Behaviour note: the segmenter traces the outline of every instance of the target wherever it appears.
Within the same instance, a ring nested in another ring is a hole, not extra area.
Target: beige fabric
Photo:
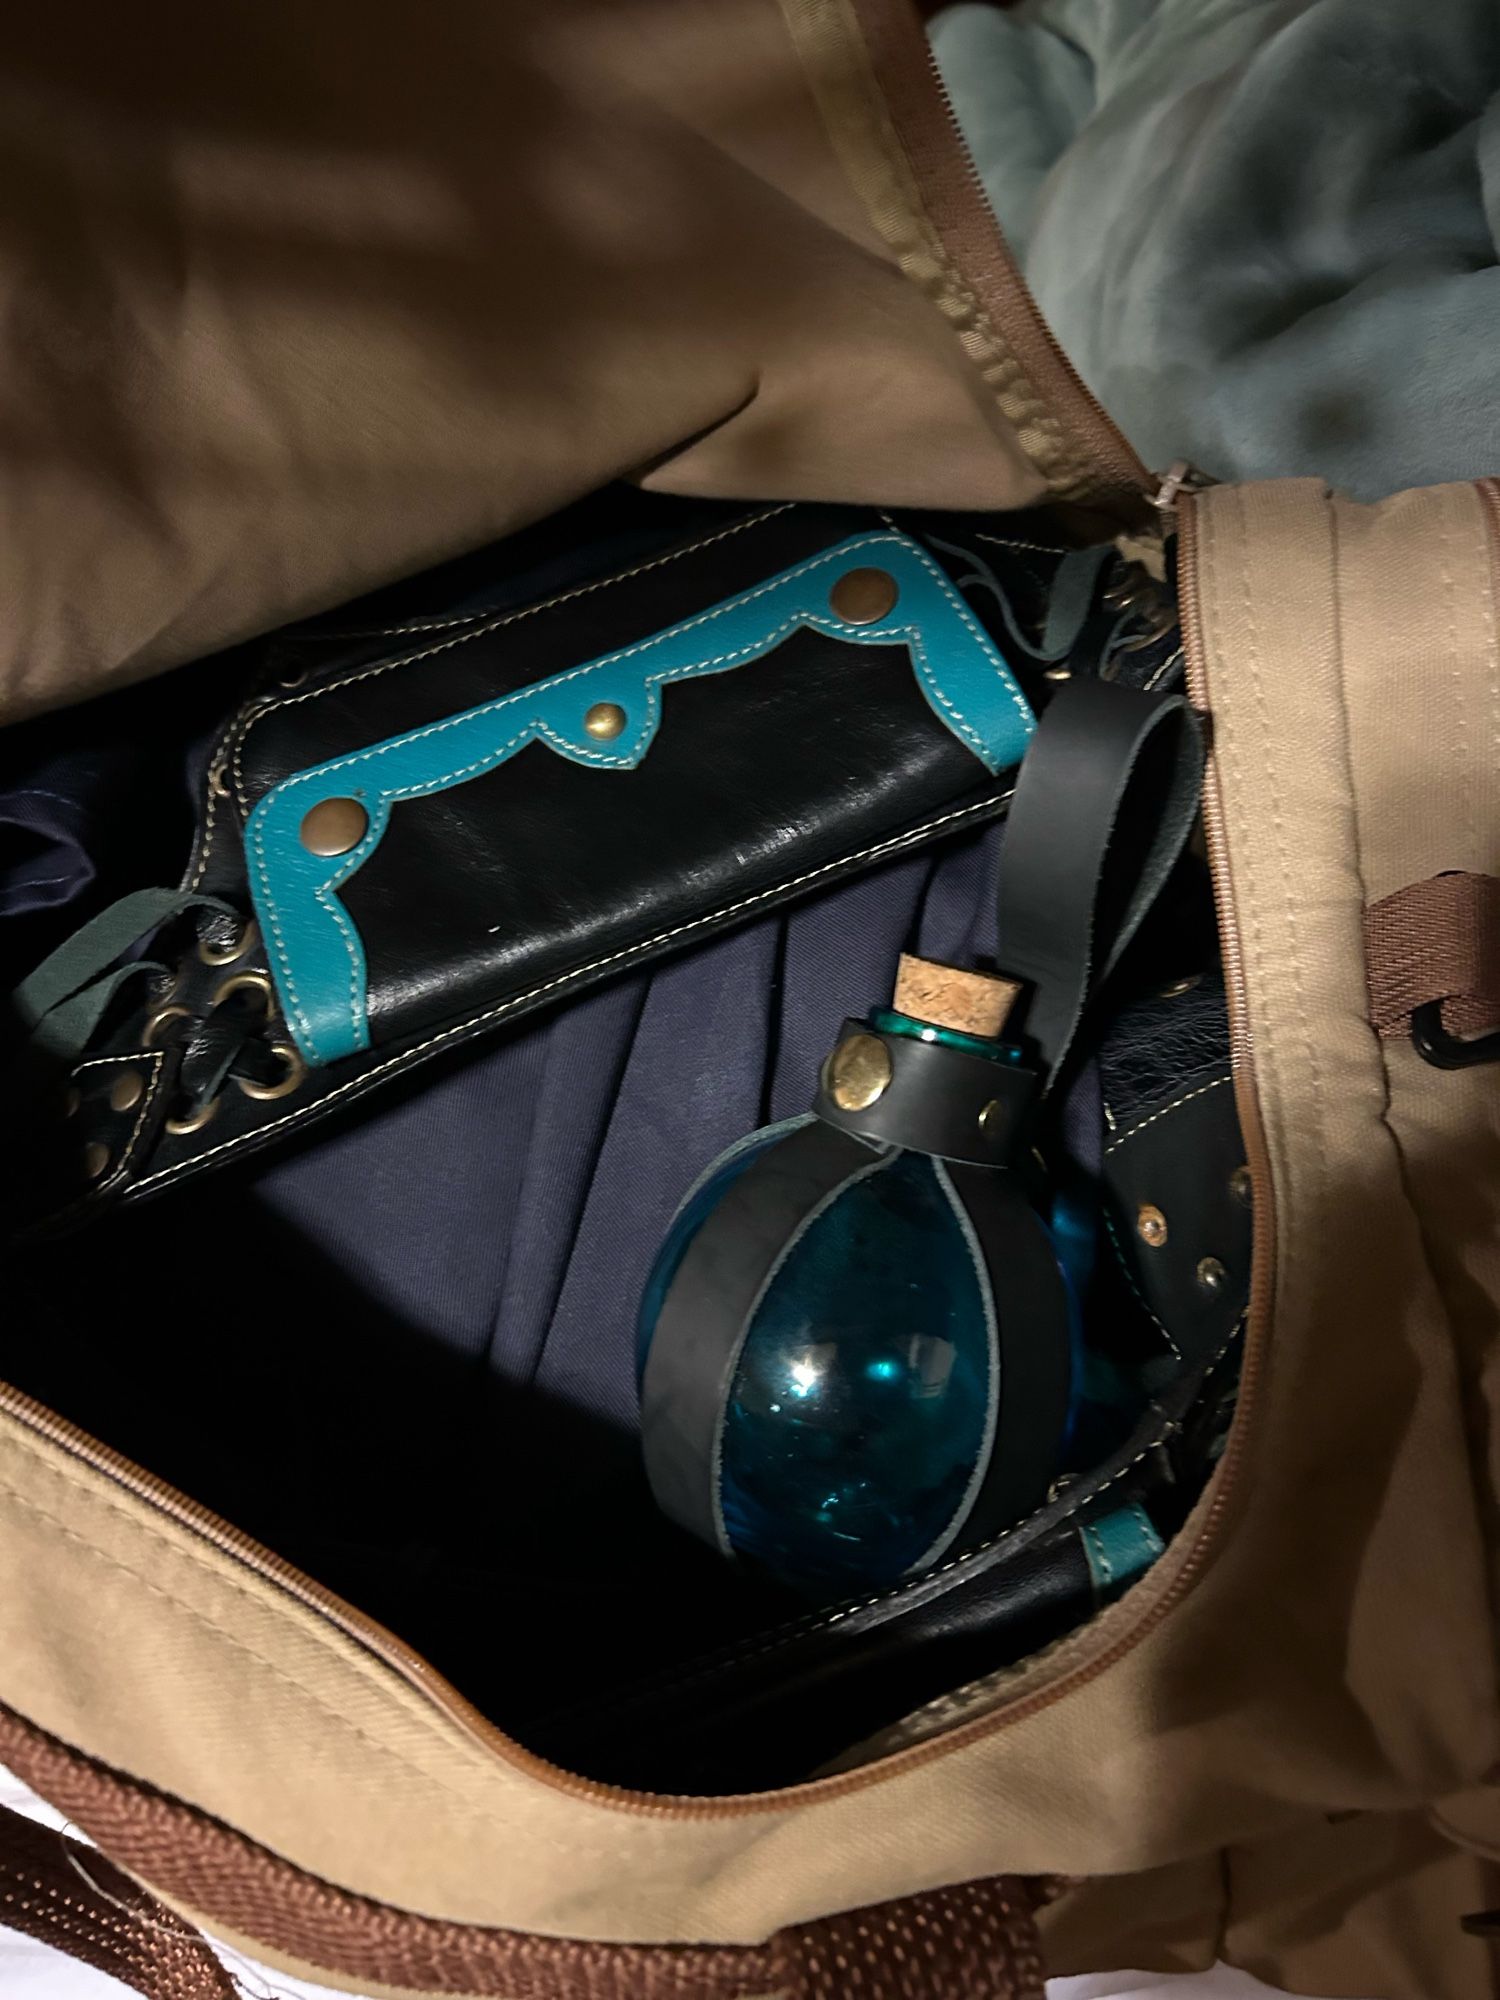
[[[1330,1812],[1391,1812],[1474,1788],[1500,1755],[1483,1523],[1494,1507],[1484,1402],[1472,1437],[1463,1397],[1492,1393],[1499,1187],[1494,1096],[1479,1077],[1439,1077],[1370,1030],[1358,941],[1363,903],[1412,870],[1494,866],[1493,821],[1478,809],[1496,664],[1488,548],[1481,505],[1471,488],[1403,496],[1376,509],[1333,508],[1316,485],[1218,491],[1198,503],[1196,572],[1261,1120],[1275,1179],[1278,1246],[1270,1353],[1244,1411],[1241,1466],[1218,1541],[1199,1558],[1193,1526],[1140,1590],[1045,1659],[944,1707],[970,1725],[867,1774],[751,1808],[643,1808],[565,1787],[496,1751],[326,1624],[9,1422],[0,1429],[0,1696],[60,1736],[209,1809],[317,1874],[432,1914],[587,1936],[751,1940],[798,1918],[992,1870],[1115,1873],[1298,1839]],[[1184,1564],[1202,1559],[1198,1583],[1113,1664],[1036,1708],[1178,1589]],[[1296,1987],[1299,1943],[1278,1934],[1264,1962]],[[1397,1963],[1386,1991],[1438,1997]],[[1323,1971],[1324,1990],[1360,1991],[1360,1978]],[[1250,1950],[1255,1915],[1230,1911]]]
[[[953,330],[903,274],[832,149],[776,0],[450,0],[422,10],[383,0],[206,8],[165,0],[144,24],[127,9],[29,8],[9,23],[0,115],[7,193],[0,235],[0,603],[0,721],[190,658],[487,540],[623,473],[675,491],[988,507],[1030,504],[1077,473],[1079,459],[973,298],[966,327]],[[813,53],[820,90],[856,66],[854,23],[841,17]],[[871,176],[898,142],[851,129],[841,142]],[[989,343],[984,373],[962,349],[982,321]],[[1021,416],[1046,474],[1026,458],[1006,409]],[[931,229],[886,207],[883,229]]]

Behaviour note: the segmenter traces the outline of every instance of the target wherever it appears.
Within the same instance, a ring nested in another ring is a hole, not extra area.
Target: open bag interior
[[[1051,1195],[1067,1187],[1082,1251],[1071,1269],[1081,1311],[1071,1433],[1040,1508],[857,1601],[827,1589],[808,1597],[695,1541],[656,1506],[641,1463],[636,1330],[652,1261],[691,1182],[747,1132],[805,1113],[840,1023],[886,1003],[902,951],[958,966],[1003,966],[994,887],[1004,821],[900,855],[490,1037],[284,1149],[126,1204],[74,1235],[46,1232],[12,1252],[7,1381],[263,1546],[411,1647],[504,1732],[572,1772],[661,1792],[735,1792],[785,1785],[870,1750],[911,1711],[1029,1656],[1092,1618],[1150,1572],[1210,1478],[1229,1425],[1249,1280],[1248,1189],[1230,1088],[1228,1025],[1207,864],[1191,846],[1092,1012],[1062,1100],[1039,1133]],[[115,892],[180,873],[223,699],[217,682],[192,669],[11,730],[5,744],[10,976]],[[1040,709],[1075,674],[1161,689],[1181,682],[1183,652],[1170,589],[1112,553],[1070,551],[1041,518],[922,516],[902,523],[939,553]],[[720,525],[744,511],[620,490],[322,622],[405,632],[519,601]],[[223,668],[255,680],[264,650],[250,645]],[[802,1367],[827,1357],[810,1325]]]
[[[252,1567],[266,1550],[411,1650],[506,1735],[572,1774],[662,1794],[728,1794],[780,1787],[877,1755],[945,1695],[1028,1663],[1142,1586],[1203,1495],[1227,1438],[1250,1278],[1249,1180],[1236,1124],[1213,888],[1200,843],[1189,846],[1096,1003],[1040,1145],[1048,1188],[1077,1195],[1075,1419],[1042,1504],[985,1541],[861,1595],[808,1597],[701,1544],[662,1516],[642,1470],[636,1329],[651,1265],[687,1189],[720,1153],[757,1128],[805,1113],[842,1021],[888,1004],[898,955],[1004,970],[994,887],[1004,819],[880,861],[465,1046],[291,1143],[10,1249],[0,1377],[227,1526]],[[444,329],[499,311],[512,375],[538,356],[527,429],[502,399],[476,430],[512,439],[531,472],[521,497],[433,503],[319,516],[328,467],[297,461],[285,511],[273,475],[236,486],[204,532],[199,574],[172,573],[153,639],[150,588],[117,598],[128,633],[110,651],[106,620],[78,621],[89,670],[69,680],[69,633],[50,628],[24,673],[0,747],[0,952],[7,991],[96,910],[187,869],[225,719],[276,669],[264,635],[288,626],[404,635],[547,597],[731,525],[761,500],[883,508],[940,564],[1040,712],[1072,676],[1180,692],[1185,674],[1169,533],[1148,567],[1112,545],[1136,466],[1050,345],[997,243],[995,315],[1063,416],[1024,425],[1015,381],[989,409],[984,337],[911,283],[913,259],[856,202],[866,126],[849,113],[841,169],[827,148],[799,53],[772,8],[726,8],[722,43],[660,73],[634,10],[559,9],[494,59],[521,138],[548,159],[577,120],[613,136],[574,159],[580,180],[618,192],[617,259],[561,203],[551,296],[567,340],[452,260],[455,312],[430,319],[424,406],[446,412],[421,474],[475,429],[469,348],[443,349]],[[919,30],[903,8],[868,9],[872,48],[922,99],[902,139],[907,167],[935,115]],[[657,187],[619,174],[632,149],[703,206],[652,241],[661,286],[621,280]],[[386,352],[361,351],[388,413],[413,365],[406,264],[387,256]],[[402,87],[404,130],[449,131],[448,182],[474,187],[463,117],[440,117],[437,59]],[[72,80],[67,116],[124,115],[108,49]],[[307,112],[338,47],[301,48],[284,101]],[[458,74],[488,30],[464,7],[443,23],[445,73]],[[393,86],[360,79],[340,115],[377,130]],[[933,238],[993,229],[970,185]],[[676,340],[700,367],[675,403],[658,378]],[[650,303],[690,276],[691,334]],[[168,138],[201,168],[210,151],[168,106]],[[238,560],[247,586],[231,616],[215,596]],[[939,189],[963,174],[956,150],[926,164]],[[269,353],[297,345],[289,291]],[[99,190],[77,181],[63,206],[78,215]],[[606,450],[596,416],[624,411]],[[608,79],[612,127],[589,94]],[[401,442],[364,430],[377,459]],[[653,396],[622,394],[646,370]]]

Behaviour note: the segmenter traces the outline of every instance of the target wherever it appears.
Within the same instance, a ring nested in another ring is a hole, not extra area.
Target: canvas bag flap
[[[0,722],[199,656],[490,540],[622,475],[680,493],[1011,509],[1054,499],[1137,512],[1145,474],[1049,341],[971,179],[910,6],[829,0],[531,0],[501,9],[466,0],[418,13],[380,0],[209,12],[171,2],[149,18],[46,9],[15,25],[0,110],[10,189],[0,268],[11,305],[0,332],[7,449],[0,457],[0,588],[10,609],[0,660]]]

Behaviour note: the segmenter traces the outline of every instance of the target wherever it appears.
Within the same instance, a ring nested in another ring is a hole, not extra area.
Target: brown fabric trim
[[[1365,909],[1364,938],[1372,1023],[1383,1038],[1406,1033],[1413,1010],[1436,1001],[1443,1002],[1443,1024],[1450,1035],[1467,1038],[1500,1029],[1500,877],[1454,871],[1409,885]]]
[[[615,1945],[544,1937],[431,1919],[346,1892],[295,1867],[218,1821],[73,1750],[0,1707],[0,1760],[145,1882],[203,1917],[339,1980],[494,2000],[896,2000],[1042,2000],[1045,1982],[1033,1914],[1051,1886],[1007,1876],[942,1889],[782,1931],[758,1947]],[[210,1989],[141,1985],[153,2000],[197,2000]]]
[[[18,1813],[0,1807],[0,1925],[18,1931],[118,1979],[151,2000],[237,2000],[234,1980],[199,1934],[92,1849]]]

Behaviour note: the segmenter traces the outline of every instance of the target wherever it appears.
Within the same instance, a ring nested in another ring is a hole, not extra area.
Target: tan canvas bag
[[[336,5],[90,16],[86,35],[53,9],[14,22],[0,114],[13,193],[1,254],[15,304],[0,339],[6,405],[3,700],[10,719],[152,672],[492,537],[623,471],[671,491],[1054,511],[1081,540],[1124,536],[1150,560],[1174,510],[1190,686],[1213,731],[1205,814],[1233,1012],[1234,1086],[1255,1186],[1256,1262],[1244,1385],[1231,1445],[1197,1513],[1144,1583],[1060,1647],[916,1714],[837,1773],[783,1793],[701,1801],[624,1795],[544,1767],[363,1616],[12,1390],[0,1393],[0,1759],[71,1817],[122,1871],[102,1904],[12,1829],[0,1847],[0,1919],[38,1929],[160,1995],[219,1991],[194,1925],[303,1976],[370,1991],[541,2000],[650,1996],[1035,1994],[1046,1970],[1234,1963],[1299,1993],[1477,1998],[1494,1990],[1489,1945],[1463,1922],[1500,1900],[1494,1621],[1500,1228],[1500,1071],[1433,1068],[1411,1043],[1411,1010],[1456,995],[1455,1034],[1500,1026],[1494,898],[1451,879],[1500,877],[1499,498],[1488,486],[1447,486],[1357,507],[1306,481],[1164,493],[1090,400],[1039,322],[970,176],[905,0],[649,0],[411,9]]]

